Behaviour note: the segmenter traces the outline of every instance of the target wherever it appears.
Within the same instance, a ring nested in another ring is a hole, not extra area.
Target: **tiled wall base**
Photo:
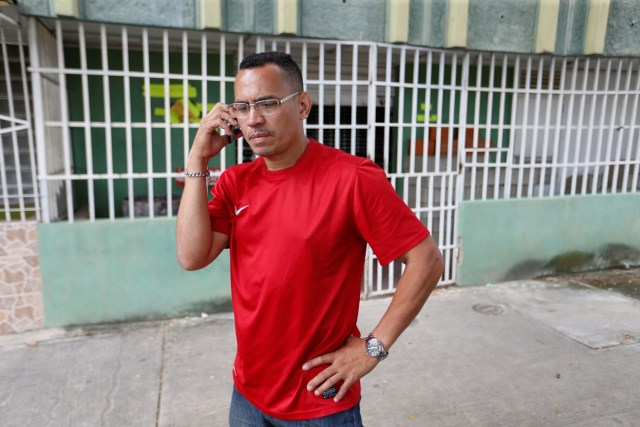
[[[44,322],[40,269],[38,255],[36,222],[28,223],[0,223],[0,334],[16,333],[43,328]]]

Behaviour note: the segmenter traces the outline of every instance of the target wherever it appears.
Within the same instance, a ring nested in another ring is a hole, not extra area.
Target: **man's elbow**
[[[434,273],[437,277],[441,277],[443,275],[444,269],[444,259],[442,254],[440,250],[436,247],[434,248],[434,252],[431,257],[432,263],[432,268],[434,272]]]
[[[430,276],[430,282],[428,285],[431,289],[435,288],[443,277],[444,269],[444,261],[441,255],[434,261],[432,274]]]
[[[198,260],[194,257],[186,254],[180,253],[178,250],[177,254],[177,261],[181,268],[188,271],[192,271],[201,269],[208,264]]]
[[[227,236],[223,234],[214,232],[211,243],[207,243],[195,245],[180,244],[184,242],[179,240],[176,249],[176,254],[179,265],[184,269],[188,271],[198,270],[206,267],[217,259],[221,252],[228,247],[229,240]]]
[[[442,254],[434,240],[430,237],[424,240],[425,246],[423,256],[423,265],[426,267],[425,272],[427,278],[426,282],[429,287],[434,287],[438,283],[444,272],[444,259]]]

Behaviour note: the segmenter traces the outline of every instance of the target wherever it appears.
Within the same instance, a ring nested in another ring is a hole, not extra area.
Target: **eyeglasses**
[[[253,106],[256,112],[261,115],[269,115],[277,113],[281,104],[291,99],[301,92],[296,92],[285,97],[279,100],[275,99],[270,99],[258,101],[252,104],[244,103],[235,103],[229,104],[229,113],[235,118],[243,118],[248,116],[250,112],[250,108]]]

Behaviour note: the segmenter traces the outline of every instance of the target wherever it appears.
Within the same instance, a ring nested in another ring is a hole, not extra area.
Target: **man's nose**
[[[263,120],[263,115],[259,113],[255,107],[256,106],[251,106],[249,109],[248,115],[246,116],[246,120],[247,124],[252,125],[252,124],[261,123]]]

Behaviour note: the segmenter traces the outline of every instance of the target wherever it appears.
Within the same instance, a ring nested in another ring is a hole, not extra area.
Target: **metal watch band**
[[[380,361],[384,360],[388,356],[389,352],[384,348],[384,344],[377,338],[373,336],[373,333],[370,333],[365,339],[365,349],[370,356],[374,357]],[[371,345],[370,342],[374,342],[374,345]]]

